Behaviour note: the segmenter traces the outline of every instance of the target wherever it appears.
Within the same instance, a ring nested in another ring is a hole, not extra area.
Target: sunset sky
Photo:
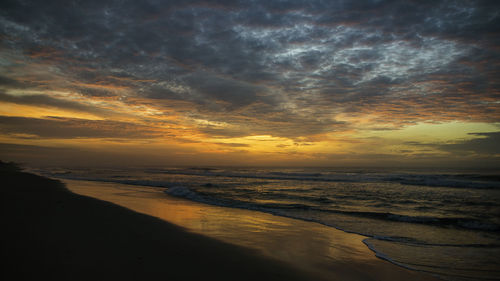
[[[270,1],[106,1],[15,1],[3,0],[0,5],[0,159],[39,165],[165,165],[318,166],[381,166],[500,167],[500,1]]]

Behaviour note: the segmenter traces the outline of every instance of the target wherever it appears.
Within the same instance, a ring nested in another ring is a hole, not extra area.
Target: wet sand
[[[13,172],[1,172],[2,182],[2,233],[1,244],[3,265],[2,276],[4,280],[33,280],[38,279],[63,280],[297,280],[436,280],[431,276],[401,268],[379,259],[361,242],[362,237],[350,234],[317,224],[290,219],[252,211],[210,206],[167,196],[160,189],[98,182],[66,181],[69,191],[60,182],[25,173]]]
[[[156,218],[138,213],[113,204],[68,192],[60,182],[29,174],[13,172],[0,172],[2,182],[1,195],[2,217],[1,253],[3,262],[1,274],[2,280],[312,280],[320,278],[309,272],[302,272],[282,262],[266,258],[254,251],[215,240],[198,234],[190,233],[179,227]]]
[[[213,206],[167,195],[162,188],[134,186],[122,184],[86,181],[64,180],[67,187],[73,192],[111,202],[139,212],[150,215],[183,227],[190,232],[201,234],[232,244],[256,250],[263,256],[281,261],[305,272],[310,272],[327,280],[437,280],[430,275],[405,269],[378,258],[362,241],[366,237],[348,233],[316,223],[287,218],[250,210]]]

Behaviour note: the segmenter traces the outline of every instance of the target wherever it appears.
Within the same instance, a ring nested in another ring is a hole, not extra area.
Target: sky
[[[170,1],[102,0],[70,1],[5,0],[0,2],[0,159],[36,165],[73,165],[258,166],[321,166],[344,167],[363,166],[428,167],[500,167],[500,1],[346,1],[299,0],[295,1]]]

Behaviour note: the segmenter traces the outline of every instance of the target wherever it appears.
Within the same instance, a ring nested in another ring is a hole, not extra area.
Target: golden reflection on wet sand
[[[292,219],[249,210],[212,206],[166,195],[161,188],[123,185],[124,184],[83,181],[64,180],[68,188],[73,192],[111,202],[144,214],[154,216],[183,227],[190,231],[201,234],[230,243],[258,250],[264,254],[295,265],[306,270],[320,271],[327,275],[339,277],[339,271],[343,270],[343,264],[358,264],[367,268],[363,269],[358,267],[361,275],[366,275],[370,273],[360,272],[375,268],[379,270],[389,270],[385,267],[396,267],[378,259],[374,255],[362,242],[363,236],[351,234],[315,223]]]

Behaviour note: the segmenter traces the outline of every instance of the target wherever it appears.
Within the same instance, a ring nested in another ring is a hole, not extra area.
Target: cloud
[[[60,99],[48,96],[43,94],[29,95],[12,95],[4,93],[0,90],[0,102],[8,103],[12,103],[26,105],[31,105],[41,107],[52,107],[69,110],[83,112],[93,113],[103,115],[110,115],[112,112],[93,106],[87,105],[72,101]]]
[[[126,138],[130,139],[147,138],[151,138],[165,136],[165,134],[151,127],[143,126],[124,122],[101,120],[91,120],[72,118],[50,117],[43,119],[36,118],[14,117],[0,116],[0,132],[9,135],[15,135],[19,134],[26,135],[30,135],[39,138],[59,138],[63,139],[80,138]]]
[[[232,147],[247,147],[251,146],[249,144],[237,143],[222,143],[218,142],[220,143],[215,143],[215,144],[223,146]]]
[[[22,89],[27,88],[33,86],[33,83],[31,82],[24,82],[9,78],[10,77],[2,76],[0,74],[0,87],[5,88],[9,88]]]
[[[498,145],[500,142],[500,132],[490,132],[488,133],[470,133],[469,135],[477,136],[480,138],[476,138],[452,144],[445,144],[437,146],[441,149],[455,153],[469,153],[471,152],[491,156],[500,155],[500,146]]]
[[[235,109],[255,103],[262,103],[273,104],[274,102],[273,98],[266,92],[266,88],[261,86],[256,85],[236,80],[222,77],[218,77],[211,75],[196,73],[186,78],[187,83],[194,92],[190,93],[202,102],[207,101],[216,102],[221,102],[225,108],[231,109]]]
[[[30,87],[77,92],[90,100],[113,98],[128,102],[130,107],[141,107],[132,100],[148,100],[158,111],[172,111],[173,105],[183,102],[190,107],[179,110],[188,123],[194,118],[230,124],[224,128],[199,125],[198,130],[210,136],[239,136],[259,134],[298,138],[367,126],[352,120],[369,116],[380,126],[395,128],[414,123],[431,121],[498,122],[500,115],[498,104],[500,89],[500,38],[498,31],[500,27],[499,4],[494,1],[346,1],[254,1],[250,4],[246,1],[71,1],[2,1],[0,16],[0,46],[7,59],[1,67],[0,83],[7,89]],[[1,94],[3,101],[88,111],[92,110],[84,105],[56,99],[48,95],[13,97]]]

